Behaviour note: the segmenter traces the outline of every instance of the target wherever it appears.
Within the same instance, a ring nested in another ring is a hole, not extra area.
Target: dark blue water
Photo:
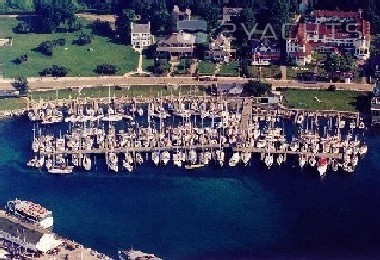
[[[116,175],[106,171],[100,160],[96,171],[90,173],[77,171],[73,176],[61,177],[53,176],[27,169],[25,165],[31,154],[30,149],[32,124],[22,119],[8,119],[0,122],[1,143],[0,148],[0,204],[15,197],[35,201],[53,210],[55,221],[54,232],[112,256],[120,249],[134,248],[153,253],[165,259],[217,259],[267,257],[373,257],[380,256],[380,174],[380,135],[373,132],[366,134],[370,152],[361,162],[353,176],[329,172],[326,178],[321,181],[315,168],[300,170],[289,162],[284,166],[266,170],[257,157],[251,167],[241,167],[220,169],[211,167],[190,172],[169,166],[158,168],[146,163],[131,175],[123,174]]]

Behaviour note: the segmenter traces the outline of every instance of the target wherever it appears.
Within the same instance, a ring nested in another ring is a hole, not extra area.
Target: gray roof
[[[39,229],[34,229],[25,225],[23,225],[17,221],[13,221],[13,220],[9,218],[4,216],[0,216],[0,229],[1,231],[10,235],[14,237],[18,237],[22,240],[24,240],[29,243],[32,244],[36,245],[41,239],[44,234],[50,232]]]
[[[184,31],[192,31],[190,32],[202,31],[206,32],[208,28],[207,22],[203,20],[182,20],[184,21],[179,21],[177,24],[177,30],[179,31],[183,30]]]
[[[148,24],[139,24],[133,23],[132,33],[150,33],[150,25]]]

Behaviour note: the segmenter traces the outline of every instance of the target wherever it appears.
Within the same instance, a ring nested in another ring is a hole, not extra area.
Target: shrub
[[[336,91],[336,86],[334,85],[330,85],[327,90],[330,91]]]

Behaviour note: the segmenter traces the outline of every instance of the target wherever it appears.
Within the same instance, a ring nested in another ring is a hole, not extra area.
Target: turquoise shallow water
[[[90,173],[77,171],[73,176],[57,177],[27,169],[25,165],[29,156],[32,124],[22,119],[8,119],[0,122],[0,204],[15,197],[35,201],[53,210],[55,221],[54,231],[61,235],[75,240],[87,246],[115,257],[117,250],[131,247],[153,253],[166,259],[216,259],[267,257],[329,257],[344,256],[359,257],[380,256],[379,223],[380,211],[379,206],[380,190],[379,133],[368,132],[369,154],[363,159],[354,175],[346,176],[342,174],[330,173],[324,180],[320,180],[315,169],[300,170],[289,162],[286,166],[274,168],[268,171],[256,157],[252,166],[220,169],[209,167],[191,173],[171,166],[158,168],[150,164],[146,164],[131,175],[123,174],[116,176],[107,171],[99,159],[97,169]]]

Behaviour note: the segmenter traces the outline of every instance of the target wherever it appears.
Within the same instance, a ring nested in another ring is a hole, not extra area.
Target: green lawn
[[[275,78],[279,75],[280,71],[280,67],[276,65],[272,65],[270,66],[248,66],[248,71],[249,77],[254,77],[254,78],[258,77],[263,78]]]
[[[26,108],[27,104],[27,100],[24,98],[3,98],[5,99],[0,99],[0,111],[10,110],[14,110],[19,109]]]
[[[150,67],[151,69],[154,65],[155,64],[154,59],[147,59],[145,54],[144,56],[143,54],[142,67],[143,71],[148,72]]]
[[[198,74],[202,76],[203,75],[213,75],[215,71],[215,63],[208,61],[199,61],[198,66]]]
[[[314,66],[287,66],[286,71],[286,75],[287,79],[294,79],[296,78],[298,73],[309,72],[314,72]]]
[[[177,90],[167,90],[165,86],[130,86],[130,88],[125,87],[121,89],[115,89],[115,87],[111,87],[110,90],[111,97],[133,96],[135,97],[142,96],[147,97],[151,97],[160,95],[167,96],[172,94],[177,96],[180,90],[182,95],[188,95],[192,89],[191,94],[204,94],[201,90],[194,92],[194,87],[186,86],[181,86],[181,88]],[[78,95],[78,90],[74,90],[64,89],[65,90],[49,91],[41,91],[31,92],[29,95],[32,99],[37,100],[41,99],[41,98],[45,100],[58,98],[59,99],[76,98]],[[109,97],[109,87],[93,87],[91,88],[85,88],[80,91],[80,97]]]
[[[231,76],[239,76],[239,66],[237,62],[236,61],[232,61],[226,64],[223,64],[220,68],[220,72],[218,72],[222,75]]]
[[[38,76],[40,71],[44,68],[54,65],[59,65],[64,66],[70,69],[68,76],[93,76],[98,74],[93,71],[98,64],[106,63],[113,64],[120,67],[119,75],[135,70],[138,63],[138,54],[130,47],[113,43],[106,37],[93,36],[92,43],[86,46],[80,46],[72,45],[72,42],[80,32],[76,32],[72,34],[59,33],[51,34],[14,34],[12,30],[19,22],[13,18],[2,18],[0,20],[0,36],[4,37],[13,36],[13,46],[9,47],[0,47],[0,64],[3,63],[3,69],[4,77],[11,78],[21,76],[27,77]],[[66,39],[66,46],[54,48],[52,57],[49,57],[33,50],[43,41],[59,39],[60,38]],[[25,64],[17,65],[13,61],[24,53],[28,54],[29,59]],[[88,34],[92,31],[89,29],[82,30]],[[87,51],[90,47],[94,51]]]
[[[288,107],[292,107],[301,109],[324,110],[356,111],[367,111],[369,102],[367,93],[363,92],[349,91],[338,91],[316,90],[288,90],[283,93],[285,98],[285,105]],[[316,97],[322,102],[319,102],[314,98]]]

